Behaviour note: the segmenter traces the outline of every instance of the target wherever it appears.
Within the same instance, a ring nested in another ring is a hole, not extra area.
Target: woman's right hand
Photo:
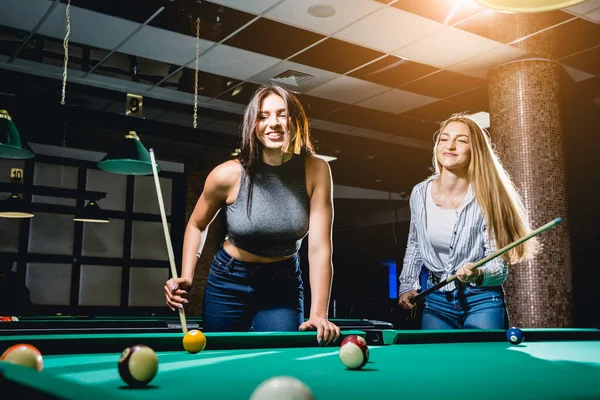
[[[166,283],[164,287],[166,299],[166,303],[169,308],[173,311],[176,309],[183,308],[184,304],[188,304],[188,300],[182,297],[182,296],[187,294],[187,290],[189,290],[192,283],[183,278],[175,278],[177,279],[170,278]]]
[[[401,295],[398,302],[401,307],[407,310],[412,310],[415,306],[415,304],[411,303],[410,300],[413,297],[417,296],[417,291],[413,290],[406,292]]]

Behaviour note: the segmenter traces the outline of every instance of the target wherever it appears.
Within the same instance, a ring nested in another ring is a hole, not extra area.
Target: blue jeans
[[[425,306],[422,318],[422,330],[469,329],[504,329],[506,308],[502,286],[486,287],[478,287],[461,284],[458,288],[450,292],[435,291],[425,298]],[[435,285],[431,280],[427,280],[427,289]]]
[[[244,262],[233,258],[221,247],[215,256],[211,265],[204,296],[203,331],[208,332],[277,331],[297,331],[304,320],[304,292],[298,255],[284,261],[269,263],[254,263]]]

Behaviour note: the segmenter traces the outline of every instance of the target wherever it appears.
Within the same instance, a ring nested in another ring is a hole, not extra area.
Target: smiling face
[[[256,134],[258,139],[265,149],[281,149],[288,139],[289,134],[288,131],[289,119],[286,104],[281,96],[274,94],[269,94],[262,102],[258,116],[258,121],[256,130]]]
[[[456,121],[452,121],[446,125],[440,134],[436,148],[436,155],[438,163],[445,169],[451,170],[464,169],[468,169],[471,159],[471,140],[469,127],[464,123]]]

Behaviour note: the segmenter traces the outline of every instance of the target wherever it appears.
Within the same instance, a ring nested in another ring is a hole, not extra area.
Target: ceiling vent
[[[302,85],[310,80],[314,78],[314,76],[309,74],[297,71],[292,70],[288,70],[270,79],[277,83],[285,84],[286,85],[298,87]]]

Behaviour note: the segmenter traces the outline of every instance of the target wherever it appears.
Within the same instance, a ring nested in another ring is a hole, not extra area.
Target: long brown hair
[[[261,86],[253,95],[244,112],[242,127],[242,142],[239,159],[245,171],[249,188],[248,197],[248,211],[250,206],[253,179],[258,165],[260,164],[263,147],[256,134],[261,109],[264,99],[272,94],[277,95],[283,99],[286,105],[286,114],[288,118],[286,140],[282,148],[282,158],[286,152],[299,155],[314,154],[314,149],[310,136],[308,119],[302,105],[297,97],[290,91],[278,85],[271,84]]]
[[[465,114],[455,114],[441,123],[440,129],[435,136],[435,145],[433,151],[433,166],[436,174],[440,174],[443,168],[437,159],[437,147],[439,143],[440,134],[450,122],[460,122],[466,125],[470,132],[471,159],[468,170],[468,178],[473,188],[475,197],[487,221],[489,238],[491,242],[494,238],[499,249],[530,233],[530,229],[522,200],[494,150],[489,133]],[[502,256],[507,263],[511,264],[519,262],[532,257],[539,249],[539,244],[535,237],[522,244],[515,247]]]

